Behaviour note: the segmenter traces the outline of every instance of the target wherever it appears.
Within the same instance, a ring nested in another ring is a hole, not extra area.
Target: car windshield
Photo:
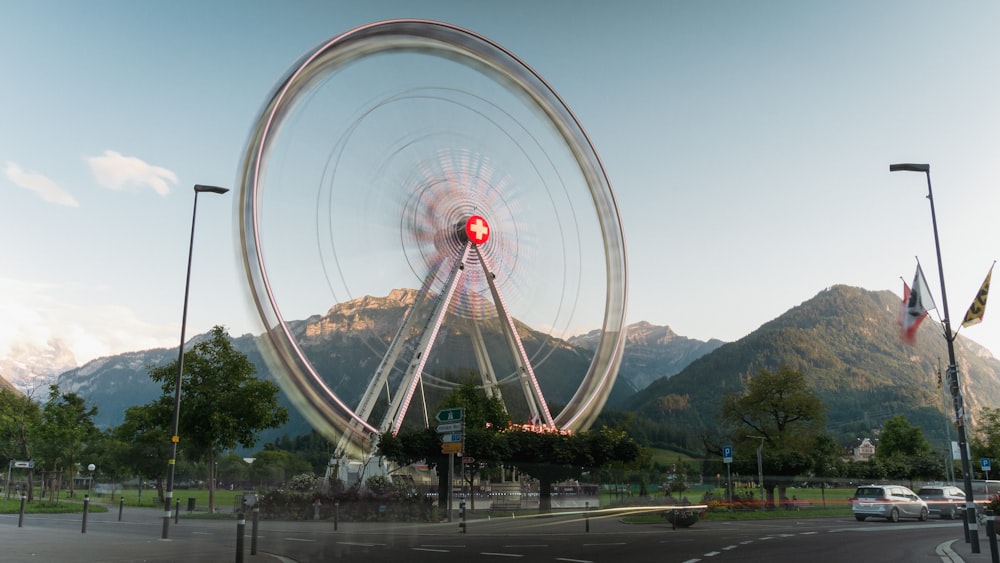
[[[922,497],[941,497],[945,496],[943,490],[934,488],[932,489],[925,488],[919,490],[917,494]]]
[[[857,489],[856,494],[857,497],[875,497],[884,496],[883,488],[873,487],[861,487]]]

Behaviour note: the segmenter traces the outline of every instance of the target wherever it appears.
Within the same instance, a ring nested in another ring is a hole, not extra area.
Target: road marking
[[[359,546],[366,547],[384,546],[387,544],[377,543],[351,542],[335,542],[341,545]],[[306,540],[309,541],[316,541],[314,540]]]
[[[585,547],[608,546],[622,545],[626,545],[626,542],[608,542],[604,543],[586,543],[582,545]]]
[[[448,553],[451,551],[446,549],[423,548],[419,547],[410,548],[413,550],[444,553]]]
[[[503,557],[523,557],[523,555],[521,554],[499,553],[495,552],[482,552],[479,554],[483,555]]]
[[[735,549],[739,547],[740,546],[735,545],[732,545],[722,548],[723,551],[727,551]]]
[[[566,558],[556,558],[557,561],[565,561],[571,563],[593,563],[593,562],[589,560],[585,560]]]
[[[697,563],[701,561],[701,559],[699,558],[693,558],[695,559],[690,559],[683,562],[681,563]]]
[[[806,532],[800,532],[800,535],[815,535],[819,533],[815,531],[808,531]]]
[[[501,546],[507,548],[545,548],[550,546],[547,544],[508,544]]]
[[[288,541],[309,542],[313,543],[317,540],[304,538],[286,537],[287,538],[283,538]]]
[[[722,553],[720,552],[714,551],[712,552],[708,552],[703,555],[706,557],[713,557]]]

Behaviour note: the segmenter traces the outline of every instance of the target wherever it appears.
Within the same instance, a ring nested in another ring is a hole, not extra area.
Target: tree
[[[71,495],[75,488],[73,478],[76,473],[76,464],[87,443],[99,437],[99,432],[93,422],[93,418],[97,413],[97,407],[88,408],[84,399],[75,393],[62,393],[57,385],[50,385],[48,401],[42,408],[40,424],[30,431],[37,455],[50,470],[50,500],[54,502],[56,489],[62,472],[70,471],[70,485]]]
[[[552,485],[561,481],[580,477],[586,470],[606,467],[615,463],[628,463],[640,458],[640,447],[623,431],[605,427],[596,432],[581,432],[570,434],[555,432],[543,433],[520,429],[511,429],[502,433],[510,451],[509,461],[523,472],[539,481],[539,513],[551,513],[551,499]]]
[[[155,481],[159,504],[164,502],[163,482],[170,450],[169,427],[172,406],[166,404],[161,401],[139,406],[133,406],[126,409],[123,423],[111,430],[113,438],[124,446],[117,451],[122,458],[117,462],[129,468],[133,473],[144,479]]]
[[[18,460],[29,461],[33,460],[30,436],[31,429],[38,426],[41,420],[41,412],[38,404],[33,401],[30,396],[5,388],[0,388],[0,457],[10,460]],[[26,485],[28,502],[33,501],[33,469],[29,468]]]
[[[776,478],[799,476],[815,467],[815,460],[810,457],[822,432],[824,417],[824,404],[810,389],[803,373],[783,366],[774,372],[763,369],[746,381],[742,391],[724,396],[721,414],[723,421],[733,426],[733,439],[737,442],[736,461],[741,471],[753,475],[757,474],[756,452],[761,445],[763,471],[765,475],[763,486],[766,490],[770,504],[774,505],[774,488],[778,487],[779,497],[784,498],[788,480]]]
[[[897,415],[884,423],[875,455],[885,467],[889,477],[894,479],[935,478],[943,477],[943,469],[940,458],[936,455],[920,428],[911,424],[903,415]]]
[[[277,403],[278,387],[272,382],[255,378],[256,368],[245,355],[233,348],[231,340],[223,327],[215,325],[207,339],[196,344],[184,354],[179,431],[186,455],[205,456],[209,470],[209,512],[215,512],[215,458],[222,452],[239,446],[250,448],[256,444],[258,434],[261,430],[278,427],[288,420],[288,411]],[[175,362],[152,369],[149,374],[151,379],[161,384],[163,394],[158,401],[162,405],[173,405],[178,366]]]

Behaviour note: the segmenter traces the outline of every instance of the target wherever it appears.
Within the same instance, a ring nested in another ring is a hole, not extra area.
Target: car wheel
[[[918,519],[920,521],[927,521],[929,517],[928,509],[926,508],[921,508],[920,513]]]
[[[899,513],[898,509],[894,508],[893,508],[890,513],[887,517],[887,521],[894,522],[898,522],[899,520]]]
[[[942,510],[941,517],[943,519],[954,520],[956,515],[954,510],[956,509],[952,508],[948,510]]]
[[[865,515],[857,515],[856,513],[855,517],[857,521],[861,521],[861,522],[865,521],[866,517]]]

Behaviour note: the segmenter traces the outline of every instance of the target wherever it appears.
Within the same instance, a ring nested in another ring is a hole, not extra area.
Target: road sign
[[[450,408],[441,410],[436,415],[436,420],[439,422],[455,422],[463,420],[463,408]]]
[[[987,458],[983,457],[985,458],[981,458],[981,469],[986,472],[991,471],[991,458]]]
[[[25,468],[30,469],[34,467],[34,461],[20,461],[14,460],[12,464],[13,468]]]
[[[733,448],[731,445],[723,446],[723,459],[724,463],[732,463],[733,459]]]
[[[462,422],[449,422],[439,424],[436,428],[437,433],[442,434],[447,434],[455,432],[460,432],[462,429]]]
[[[456,442],[454,443],[443,443],[441,446],[441,453],[446,454],[458,454],[462,452],[463,444],[462,442]]]
[[[444,434],[440,437],[443,443],[461,443],[463,440],[463,433],[453,433],[451,434]]]

